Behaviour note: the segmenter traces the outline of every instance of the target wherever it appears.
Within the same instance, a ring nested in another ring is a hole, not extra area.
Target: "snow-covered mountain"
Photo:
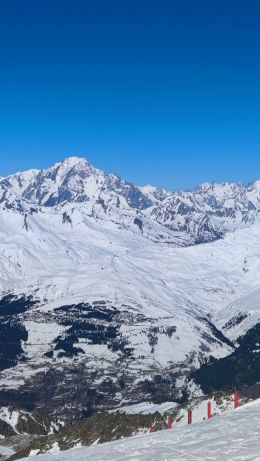
[[[114,222],[121,226],[131,229],[155,240],[165,240],[180,245],[186,245],[211,241],[222,236],[228,231],[233,230],[239,227],[249,225],[257,220],[260,208],[260,181],[256,182],[247,186],[240,184],[205,184],[192,191],[186,192],[173,192],[162,190],[152,186],[138,187],[121,179],[113,174],[107,174],[91,166],[85,158],[70,157],[46,170],[31,170],[6,177],[0,179],[0,204],[2,209],[9,209],[16,210],[22,213],[34,213],[48,209],[63,210],[67,220],[71,218],[66,212],[72,212],[76,209],[89,216]]]
[[[37,410],[67,419],[88,416],[98,411],[149,400],[157,403],[180,400],[211,385],[195,373],[202,363],[207,367],[214,357],[218,361],[241,351],[241,338],[247,332],[251,356],[258,357],[257,336],[253,331],[260,319],[260,236],[258,213],[260,202],[260,186],[258,182],[248,186],[232,184],[202,186],[191,192],[169,192],[149,186],[141,188],[92,167],[85,159],[70,158],[43,171],[32,170],[0,179],[0,286],[1,290],[0,313],[0,399],[5,406],[18,405],[26,410]],[[195,243],[209,241],[202,246]]]
[[[171,194],[167,197],[153,209],[151,214],[157,221],[172,230],[186,232],[193,239],[194,243],[201,243],[210,241],[222,237],[227,231],[231,231],[240,227],[249,225],[259,219],[260,201],[260,185],[259,181],[247,186],[240,184],[206,184],[202,185],[193,191],[175,193]]]

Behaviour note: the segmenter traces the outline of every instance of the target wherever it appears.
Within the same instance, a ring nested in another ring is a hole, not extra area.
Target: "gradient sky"
[[[109,172],[114,172],[138,184],[151,183],[172,189],[189,188],[202,182],[217,181],[250,181],[260,177],[260,1],[202,0],[124,0],[116,1],[44,0],[1,1],[0,15],[0,176],[29,168],[42,168],[71,155],[86,156],[92,164]]]

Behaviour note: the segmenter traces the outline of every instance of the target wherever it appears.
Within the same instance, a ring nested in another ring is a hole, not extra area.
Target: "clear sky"
[[[45,167],[70,155],[86,156],[92,164],[109,172],[114,172],[138,184],[151,183],[173,189],[192,187],[201,182],[218,181],[250,181],[260,177],[260,4],[257,0],[119,0],[72,0],[6,0],[0,4],[0,176],[19,170]]]

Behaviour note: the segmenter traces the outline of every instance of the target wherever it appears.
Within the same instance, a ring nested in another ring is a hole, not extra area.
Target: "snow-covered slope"
[[[259,423],[260,399],[224,416],[215,417],[211,420],[184,427],[175,427],[171,430],[161,432],[154,434],[147,434],[87,448],[77,448],[64,452],[56,454],[54,459],[52,454],[40,455],[36,459],[40,461],[65,461],[69,460],[86,461],[95,459],[95,461],[155,461],[160,460],[169,461],[173,460],[184,461],[188,460],[199,461],[259,461],[259,448],[260,428]],[[57,451],[57,447],[53,447],[53,452]]]
[[[223,358],[234,351],[236,340],[259,322],[260,257],[259,246],[260,224],[257,219],[259,183],[247,187],[238,185],[205,185],[192,192],[176,193],[160,191],[149,186],[139,188],[113,175],[108,175],[92,167],[85,159],[70,158],[46,170],[20,173],[0,180],[0,330],[0,397],[6,406],[20,403],[26,408],[39,407],[51,414],[61,410],[63,416],[86,416],[96,411],[148,400],[158,403],[180,399],[184,390],[194,393],[195,387],[189,380],[189,373],[210,357]],[[215,240],[203,245],[190,245],[199,240]],[[216,228],[221,229],[222,239],[216,240]],[[168,208],[169,202],[173,208],[170,221]],[[180,206],[180,202],[189,204],[188,209]],[[174,208],[178,202],[178,214]]]

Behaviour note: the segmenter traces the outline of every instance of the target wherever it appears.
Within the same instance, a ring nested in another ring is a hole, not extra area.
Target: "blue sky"
[[[46,0],[30,1],[11,0],[1,3],[0,29],[0,176],[28,168],[43,168],[70,155],[86,156],[95,166],[120,175],[139,184],[150,183],[173,189],[188,188],[205,181],[249,181],[260,177],[260,5],[258,1],[161,0],[89,1]]]

